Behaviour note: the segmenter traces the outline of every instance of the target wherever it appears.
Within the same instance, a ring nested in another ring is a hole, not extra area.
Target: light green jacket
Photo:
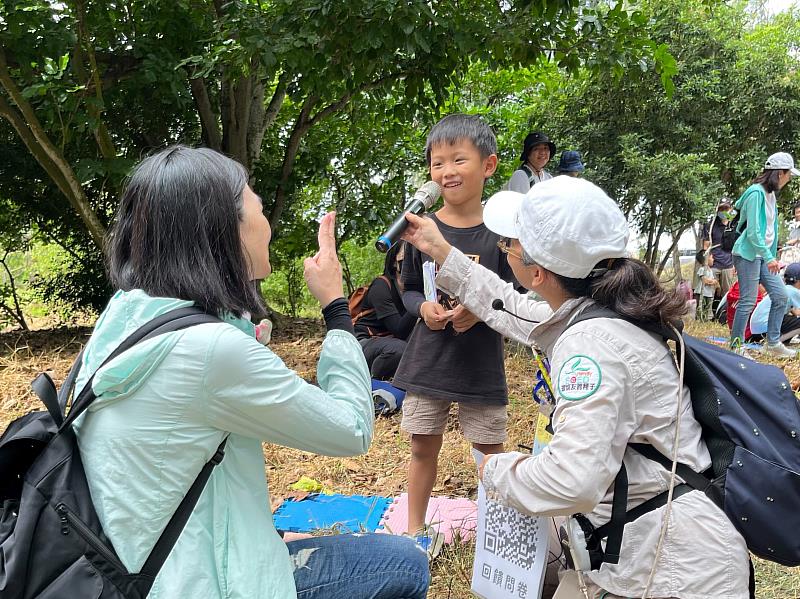
[[[142,342],[101,369],[92,384],[98,398],[76,424],[79,445],[94,505],[106,533],[128,570],[137,573],[190,485],[226,434],[230,433],[223,461],[215,470],[183,532],[157,578],[149,596],[153,598],[296,598],[292,569],[285,544],[275,531],[269,501],[261,441],[339,457],[366,452],[372,439],[374,419],[369,373],[359,344],[351,334],[337,329],[326,334],[316,371],[320,387],[309,384],[292,371],[270,349],[256,342],[251,322],[231,318],[229,323],[204,324]],[[117,292],[101,315],[85,351],[76,390],[125,337],[150,319],[189,302],[150,297],[140,290]]]
[[[778,244],[778,219],[776,214],[774,225],[774,237],[771,246],[766,246],[766,229],[767,225],[766,208],[766,194],[762,185],[754,184],[747,188],[736,202],[735,207],[740,213],[738,230],[742,233],[734,244],[732,253],[748,260],[752,261],[761,256],[765,264],[776,259]]]

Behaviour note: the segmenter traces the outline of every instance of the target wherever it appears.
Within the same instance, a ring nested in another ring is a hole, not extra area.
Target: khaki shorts
[[[466,439],[472,443],[483,444],[500,444],[507,440],[507,406],[466,403],[458,403],[459,423]],[[408,393],[403,402],[401,428],[410,434],[431,435],[442,435],[445,430],[452,402],[439,400]]]

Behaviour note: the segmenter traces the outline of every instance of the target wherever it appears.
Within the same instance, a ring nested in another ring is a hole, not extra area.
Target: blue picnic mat
[[[276,529],[293,532],[310,532],[315,530],[335,528],[340,532],[346,533],[363,532],[374,532],[392,499],[378,496],[362,496],[358,495],[348,496],[337,494],[332,495],[312,494],[301,501],[285,500],[274,513],[273,517]]]
[[[731,340],[728,338],[713,336],[707,336],[705,340],[718,345],[722,345],[727,346]],[[746,343],[742,345],[745,349],[756,350],[761,350],[763,346],[757,343]]]

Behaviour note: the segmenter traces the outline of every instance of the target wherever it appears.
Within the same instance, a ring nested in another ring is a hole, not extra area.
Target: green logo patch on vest
[[[557,392],[562,398],[572,401],[585,399],[595,393],[599,387],[602,379],[601,370],[596,361],[584,355],[574,355],[564,362],[560,369],[557,381]]]

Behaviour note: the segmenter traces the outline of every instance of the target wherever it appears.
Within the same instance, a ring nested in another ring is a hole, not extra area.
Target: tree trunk
[[[200,118],[202,133],[202,139],[208,147],[217,151],[222,151],[222,138],[218,121],[211,104],[205,79],[201,78],[189,78],[191,92]]]

